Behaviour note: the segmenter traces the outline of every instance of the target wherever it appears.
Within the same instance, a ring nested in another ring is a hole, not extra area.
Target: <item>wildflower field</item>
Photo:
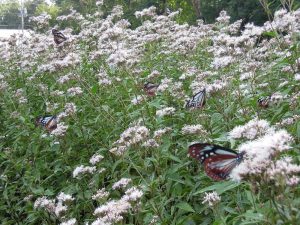
[[[142,23],[133,30],[127,20],[122,19],[122,7],[116,6],[108,16],[104,16],[99,5],[99,12],[85,17],[74,11],[69,15],[57,17],[57,28],[67,38],[57,45],[54,41],[52,27],[48,27],[49,16],[45,14],[31,20],[37,23],[35,30],[25,37],[16,35],[0,41],[0,224],[52,224],[71,225],[77,224],[104,225],[116,224],[155,225],[253,224],[300,224],[300,155],[300,10],[281,9],[262,26],[246,24],[244,29],[240,29],[242,20],[230,23],[230,16],[223,10],[214,24],[206,24],[200,20],[194,25],[176,23],[179,12],[170,12],[165,15],[156,15],[154,6],[134,14]],[[232,168],[227,178],[216,182],[208,176],[209,165],[189,156],[188,149],[192,143],[208,143],[234,150],[243,159]],[[205,92],[200,108],[189,106],[195,94]],[[41,121],[46,115],[56,127],[51,129]]]

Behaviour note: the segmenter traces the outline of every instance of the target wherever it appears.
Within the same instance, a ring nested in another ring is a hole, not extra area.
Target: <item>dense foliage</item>
[[[137,1],[127,0],[103,0],[103,10],[105,15],[108,15],[112,9],[114,5],[118,4],[123,6],[124,14],[123,18],[128,19],[134,28],[140,25],[140,21],[136,19],[133,15],[135,11],[152,6],[156,6],[158,14],[165,14],[168,10],[175,11],[181,9],[181,14],[177,18],[177,22],[181,23],[186,22],[190,24],[196,24],[196,19],[202,19],[211,24],[219,14],[220,10],[226,10],[231,16],[231,21],[235,21],[239,19],[244,19],[244,23],[253,22],[256,24],[263,24],[268,18],[268,13],[266,13],[260,5],[262,0],[220,0],[216,1],[206,0],[141,0]],[[45,12],[52,16],[51,25],[55,25],[56,23],[55,18],[59,15],[69,14],[71,7],[83,15],[95,13],[99,8],[95,6],[96,0],[56,0],[52,2],[56,4],[49,5],[44,2],[44,0],[25,0],[24,6],[27,10],[27,15],[25,18],[25,24],[27,28],[32,28],[32,25],[29,21],[29,17],[38,15]],[[0,4],[0,26],[6,28],[19,28],[21,23],[20,13],[19,9],[21,8],[20,4],[18,0],[10,0]],[[280,8],[282,1],[278,0],[269,1],[268,6],[271,13]],[[294,8],[299,7],[300,2],[295,1]]]
[[[68,39],[58,45],[54,43],[48,15],[32,18],[37,30],[45,32],[32,32],[28,37],[14,36],[0,42],[0,190],[0,220],[2,224],[59,224],[63,225],[84,224],[100,225],[113,224],[297,224],[300,219],[299,159],[300,121],[299,95],[300,85],[300,10],[288,12],[284,8],[276,12],[273,20],[261,26],[247,24],[244,31],[240,31],[242,20],[231,23],[227,12],[222,11],[214,24],[205,24],[201,20],[195,25],[181,24],[175,21],[180,17],[180,12],[172,12],[160,16],[153,7],[134,13],[141,25],[132,30],[127,20],[122,19],[122,7],[117,6],[104,18],[101,9],[106,7],[99,2],[96,14],[84,16],[73,10],[69,15],[56,17],[57,25],[67,28],[61,31]],[[208,178],[199,162],[187,157],[188,145],[195,141],[214,143],[245,153],[243,162],[233,170],[230,179],[216,182]],[[185,101],[204,87],[207,94],[206,105],[201,109],[188,109],[184,107]],[[36,117],[46,115],[57,115],[57,128],[51,131],[35,125]],[[143,88],[146,81],[158,85],[154,96],[149,96]],[[260,107],[256,101],[264,96],[269,106]]]

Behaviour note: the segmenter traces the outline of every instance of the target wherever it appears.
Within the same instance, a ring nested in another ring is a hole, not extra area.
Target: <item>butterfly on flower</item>
[[[61,33],[61,32],[56,29],[52,29],[52,33],[54,37],[54,41],[57,45],[60,44],[66,40],[68,39]]]
[[[236,166],[240,164],[243,159],[245,152],[238,153],[230,149],[213,144],[205,143],[196,143],[189,146],[188,149],[189,155],[193,158],[198,159],[203,166],[204,164],[204,169],[207,175],[214,180],[217,181],[226,180],[224,179],[228,178],[231,172]]]
[[[205,105],[206,101],[206,89],[204,88],[203,90],[197,93],[189,100],[187,100],[185,107],[188,108],[192,109],[192,108],[196,109],[194,108],[201,108]]]
[[[257,100],[258,106],[262,108],[268,108],[270,104],[271,96],[266,96],[268,97],[262,97]]]
[[[146,92],[148,96],[154,96],[159,85],[151,83],[152,82],[149,82],[145,83],[143,88],[145,92]]]
[[[56,129],[57,127],[57,117],[55,116],[51,116],[52,115],[48,116],[40,116],[36,118],[35,123],[38,127],[38,125],[43,126],[46,130],[50,132]]]

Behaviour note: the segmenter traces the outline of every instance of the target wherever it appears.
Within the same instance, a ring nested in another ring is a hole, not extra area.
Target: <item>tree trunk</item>
[[[201,0],[192,0],[193,7],[195,11],[196,15],[198,19],[202,18],[201,8],[200,3]]]

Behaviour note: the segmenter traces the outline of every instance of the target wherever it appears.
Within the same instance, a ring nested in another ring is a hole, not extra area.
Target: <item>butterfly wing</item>
[[[53,28],[52,33],[54,37],[54,40],[56,44],[60,44],[66,40],[68,39],[62,34],[62,33],[55,29],[54,30]]]
[[[201,164],[204,164],[204,169],[208,176],[217,181],[223,180],[227,178],[234,167],[236,167],[241,161],[243,157],[244,153],[238,153],[230,149],[220,146],[212,144],[206,143],[197,143],[189,146],[189,155],[197,160],[201,161]]]
[[[227,178],[231,172],[233,168],[235,168],[239,163],[238,156],[234,157],[230,155],[216,155],[210,157],[204,161],[204,169],[207,175],[214,180],[217,181],[223,180]]]
[[[57,118],[56,116],[52,116],[47,122],[45,125],[45,128],[49,131],[51,132],[52,131],[57,128]]]
[[[258,104],[261,108],[268,108],[269,106],[270,101],[271,97],[272,96],[267,96],[269,97],[262,97],[257,100]]]
[[[158,85],[148,82],[144,85],[144,91],[148,94],[146,95],[153,96],[154,96],[156,91],[158,87]]]
[[[205,89],[195,94],[192,98],[192,99],[187,101],[186,107],[189,108],[201,108],[205,105],[206,99],[205,100],[206,91]]]
[[[57,128],[57,117],[55,116],[45,116],[43,117],[38,117],[36,120],[36,124],[45,127],[45,129],[51,132],[52,131]]]

